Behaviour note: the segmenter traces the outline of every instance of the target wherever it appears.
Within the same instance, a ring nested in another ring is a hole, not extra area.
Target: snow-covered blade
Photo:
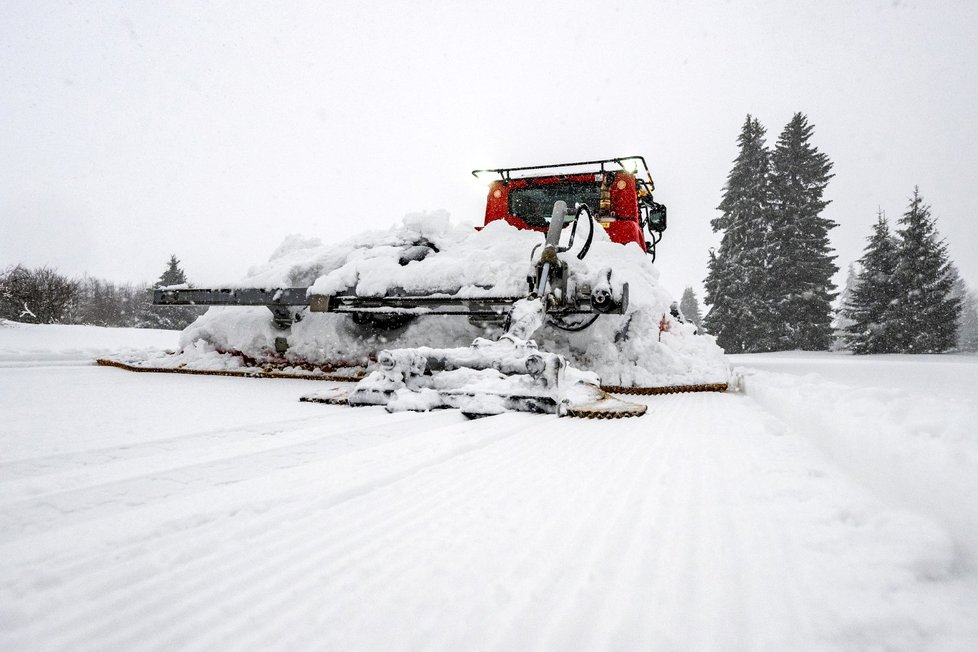
[[[359,382],[347,399],[349,405],[385,405],[390,412],[406,410],[423,411],[446,407],[458,408],[468,417],[488,416],[508,411],[520,411],[584,417],[613,418],[643,415],[647,408],[611,397],[600,390],[600,379],[594,374],[569,367],[562,356],[539,350],[536,343],[528,338],[542,325],[546,312],[543,299],[529,298],[517,302],[510,317],[510,325],[506,333],[496,341],[478,338],[468,347],[437,349],[426,347],[382,351],[378,356],[378,369]]]
[[[596,375],[569,367],[561,356],[539,350],[535,342],[506,334],[495,342],[478,337],[471,346],[447,349],[424,347],[382,351],[378,357],[378,368],[358,383],[345,399],[350,406],[383,405],[391,412],[407,410],[424,411],[441,408],[458,408],[468,416],[486,416],[509,411],[520,411],[564,415],[574,409],[578,417],[605,397]],[[645,411],[643,406],[619,402],[617,416],[639,416]],[[610,402],[601,406],[609,415],[616,409]]]

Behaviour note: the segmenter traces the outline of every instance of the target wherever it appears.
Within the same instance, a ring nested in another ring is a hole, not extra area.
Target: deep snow
[[[97,351],[176,346],[177,333],[66,327],[0,325],[0,649],[343,649],[970,650],[978,647],[978,607],[975,407],[960,398],[978,390],[978,359],[958,357],[885,358],[780,354],[769,372],[770,356],[735,356],[746,392],[649,397],[649,415],[606,423],[513,413],[470,422],[453,410],[418,414],[297,403],[298,395],[330,383],[133,373],[79,364]],[[927,389],[886,372],[895,363],[908,375],[927,379]],[[809,373],[818,364],[834,369],[819,376]],[[953,376],[934,370],[953,364]]]

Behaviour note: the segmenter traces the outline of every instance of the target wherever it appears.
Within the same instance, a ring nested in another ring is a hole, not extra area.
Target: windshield
[[[600,197],[600,187],[596,182],[584,181],[563,181],[552,184],[538,185],[509,189],[509,213],[518,217],[531,226],[546,227],[553,212],[554,203],[559,200],[566,201],[569,212],[574,209],[576,203],[586,203],[593,212],[597,210]]]

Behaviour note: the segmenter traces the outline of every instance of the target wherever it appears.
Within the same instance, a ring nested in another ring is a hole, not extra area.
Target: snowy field
[[[978,483],[978,358],[966,356],[878,357],[798,353],[731,357],[743,377],[744,392],[649,397],[646,417],[607,423],[513,413],[469,422],[456,412],[402,413],[298,403],[297,396],[324,383],[133,373],[91,365],[96,354],[177,346],[178,334],[172,332],[0,324],[0,650],[349,649],[524,650],[978,650]]]

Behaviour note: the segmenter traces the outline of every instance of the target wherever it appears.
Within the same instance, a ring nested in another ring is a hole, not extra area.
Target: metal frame
[[[234,306],[309,306],[306,287],[266,289],[260,288],[233,288],[211,289],[188,288],[172,289],[155,289],[153,295],[153,305],[201,305]]]
[[[153,293],[153,304],[167,306],[198,305],[233,306],[265,306],[272,312],[274,325],[283,330],[301,319],[301,308],[308,305],[307,288],[277,288],[273,289],[255,288],[234,288],[208,289],[188,288],[186,289],[155,289]]]
[[[203,305],[226,306],[266,306],[273,314],[273,320],[280,328],[286,328],[302,317],[299,309],[308,307],[310,312],[317,312],[416,316],[427,315],[454,315],[488,319],[505,317],[515,303],[525,297],[517,296],[511,297],[403,296],[365,297],[347,294],[327,295],[309,294],[306,287],[272,289],[254,288],[238,288],[204,289],[200,288],[156,289],[153,294],[153,304],[165,306]],[[590,304],[590,295],[566,296],[563,303],[550,308],[549,312],[560,315],[597,313]],[[627,307],[627,292],[626,288],[623,303],[611,312],[622,314]]]
[[[600,166],[598,171],[605,172],[605,164],[615,164],[627,172],[626,161],[640,161],[646,175],[651,183],[651,174],[644,157],[640,155],[628,156],[570,163],[563,163],[505,168],[473,170],[471,174],[478,179],[481,174],[489,173],[498,174],[503,181],[511,181],[511,172],[522,172],[588,166]],[[520,178],[533,178],[531,177],[516,177]]]

